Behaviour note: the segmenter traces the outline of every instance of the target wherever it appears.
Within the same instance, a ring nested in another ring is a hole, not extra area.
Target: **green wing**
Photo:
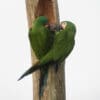
[[[53,60],[56,61],[60,61],[60,62],[64,60],[70,53],[72,50],[74,46],[74,39],[72,39],[69,41],[70,36],[69,38],[68,33],[68,31],[67,33],[64,29],[64,31],[60,31],[58,35],[57,33],[55,40],[53,50]]]
[[[29,37],[30,43],[32,47],[32,48],[36,55],[39,59],[43,56],[48,52],[48,49],[49,51],[53,43],[54,38],[53,40],[54,34],[54,33],[50,31],[46,28],[44,26],[40,25],[41,26],[38,26],[29,30]]]

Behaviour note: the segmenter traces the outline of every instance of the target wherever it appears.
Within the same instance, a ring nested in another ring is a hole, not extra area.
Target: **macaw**
[[[50,50],[53,43],[54,37],[55,34],[53,30],[55,29],[48,30],[50,29],[48,28],[52,28],[48,26],[50,26],[48,23],[48,19],[44,16],[40,16],[38,17],[33,21],[32,26],[29,30],[29,38],[30,44],[32,48],[32,49],[35,53],[35,54],[39,61],[48,51],[49,50]],[[46,81],[48,71],[48,67],[41,67],[40,70],[40,83],[39,81],[40,85],[40,91],[39,89],[40,94],[42,93],[44,84],[46,84],[46,83],[45,79]]]
[[[36,18],[37,19],[33,21],[33,24],[31,29],[30,27],[29,34],[29,38],[32,49],[35,53],[37,58],[40,59],[42,58],[40,57],[43,57],[48,51],[48,49],[49,51],[53,43],[54,37],[54,32],[49,30],[47,27],[48,27],[48,19],[44,16],[38,16],[40,17]],[[48,43],[46,42],[49,41]]]
[[[26,76],[32,73],[37,70],[42,68],[42,67],[46,66],[45,68],[49,66],[47,65],[57,65],[64,61],[65,59],[66,58],[67,58],[73,49],[73,48],[75,44],[75,40],[76,28],[74,24],[72,22],[68,21],[65,21],[61,22],[62,31],[61,29],[59,32],[56,32],[56,35],[55,35],[53,44],[51,48],[39,61],[39,63],[34,65],[27,70],[20,78],[21,79]]]

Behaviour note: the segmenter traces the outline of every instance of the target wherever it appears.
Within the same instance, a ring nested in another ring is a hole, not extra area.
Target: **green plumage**
[[[29,32],[29,36],[30,44],[32,48],[32,49],[35,53],[35,54],[39,60],[49,51],[47,50],[50,50],[53,43],[54,37],[54,32],[49,30],[49,29],[45,27],[46,25],[47,23],[48,25],[48,19],[46,17],[42,16],[39,17],[35,20],[34,21],[32,27],[33,28],[30,28]],[[41,67],[40,72],[40,83],[39,81],[40,85],[40,89],[39,91],[40,93],[38,94],[42,95],[42,93],[44,86],[46,83],[46,81],[45,81],[47,77],[48,73],[48,67],[46,66],[47,67],[43,66],[45,67]]]
[[[65,60],[66,56],[67,58],[68,56],[71,52],[73,49],[75,43],[75,39],[74,41],[75,37],[76,29],[74,24],[73,23],[68,21],[65,21],[61,23],[66,23],[66,27],[62,30],[61,29],[58,33],[57,31],[54,37],[54,41],[52,45],[51,49],[49,49],[49,51],[41,57],[39,63],[35,65],[34,65],[30,68],[22,75],[20,79],[21,79],[27,75],[32,73],[38,69],[40,69],[44,67],[44,66],[48,67],[48,65],[52,64],[56,65],[54,64],[58,64]]]
[[[66,21],[67,25],[65,29],[60,31],[61,32],[56,32],[56,35],[55,36],[53,45],[50,51],[44,56],[42,58],[40,61],[40,65],[43,65],[47,63],[57,62],[60,63],[67,57],[68,57],[68,56],[73,49],[75,42],[74,38],[75,38],[76,29],[74,24],[68,21]]]
[[[47,30],[49,29],[44,26],[48,23],[48,19],[46,17],[42,16],[38,17],[33,23],[33,25],[31,29],[30,27],[29,34],[29,38],[31,46],[33,50],[38,58],[39,59],[45,55],[48,51],[48,49],[49,51],[51,47],[53,42],[54,33],[49,30]],[[50,42],[47,42],[48,41]]]

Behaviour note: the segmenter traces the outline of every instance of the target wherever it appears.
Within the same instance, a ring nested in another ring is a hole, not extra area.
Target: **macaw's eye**
[[[66,25],[66,22],[65,22],[62,24]]]

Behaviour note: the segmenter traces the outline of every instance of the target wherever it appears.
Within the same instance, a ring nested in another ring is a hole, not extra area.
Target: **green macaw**
[[[61,29],[58,33],[57,31],[56,34],[54,38],[54,41],[52,47],[40,60],[38,64],[34,65],[25,72],[20,78],[21,79],[26,76],[30,74],[39,69],[40,69],[45,66],[48,67],[48,65],[52,64],[55,65],[59,64],[63,61],[64,61],[67,56],[68,58],[68,56],[71,52],[73,49],[75,42],[75,37],[76,29],[75,25],[71,22],[67,21],[65,21],[61,22],[62,31]]]
[[[36,57],[40,60],[50,49],[53,43],[55,33],[54,35],[54,31],[51,31],[47,28],[49,27],[48,23],[48,19],[44,16],[40,16],[34,20],[33,23],[32,28],[29,29],[29,38],[32,49],[35,53]],[[47,77],[48,69],[48,67],[41,67],[40,72],[41,76],[40,74],[40,83],[39,81],[40,85],[40,91],[39,89],[40,94],[41,94],[43,90],[44,84],[46,84],[46,81],[45,81]],[[48,41],[50,42],[47,42]]]
[[[54,32],[49,30],[47,27],[48,27],[48,20],[45,16],[41,16],[37,18],[36,17],[36,21],[35,19],[32,26],[32,28],[30,28],[29,33],[29,38],[31,46],[36,55],[38,59],[42,59],[40,58],[43,57],[48,51],[48,49],[49,51],[53,43],[54,37]],[[46,42],[49,41],[48,43]]]

